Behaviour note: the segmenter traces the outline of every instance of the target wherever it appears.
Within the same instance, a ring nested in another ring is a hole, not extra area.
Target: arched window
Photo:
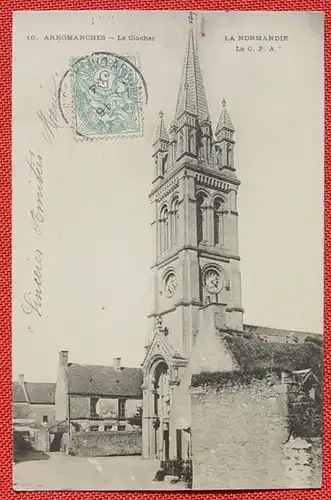
[[[198,244],[202,242],[206,242],[207,240],[207,216],[206,211],[207,201],[207,197],[203,194],[202,193],[198,195],[197,200],[197,236]]]
[[[227,166],[231,166],[232,164],[232,147],[229,145],[227,145]]]
[[[202,139],[200,150],[200,158],[203,159],[205,158],[205,145],[203,140]]]
[[[189,132],[189,139],[188,143],[189,147],[189,152],[193,153],[195,152],[194,149],[194,133],[192,129],[190,129]]]
[[[224,243],[224,201],[220,199],[216,199],[214,203],[213,210],[214,235],[214,245],[223,245]]]
[[[167,157],[168,156],[164,155],[161,161],[162,161],[162,175],[165,175],[167,167]]]
[[[171,245],[173,245],[177,244],[178,236],[179,213],[179,204],[177,196],[173,201],[172,203],[171,214]]]
[[[164,227],[164,250],[167,250],[169,247],[169,215],[168,210],[165,210]]]
[[[206,157],[207,161],[209,160],[210,156],[210,139],[208,136],[206,139]]]
[[[184,150],[184,143],[183,130],[182,130],[179,135],[179,153],[182,154]]]
[[[163,252],[168,249],[169,245],[169,215],[168,210],[166,206],[164,206],[161,211],[160,216],[159,222],[160,224],[160,251]]]
[[[220,148],[217,152],[217,162],[220,167],[222,167],[222,149]]]

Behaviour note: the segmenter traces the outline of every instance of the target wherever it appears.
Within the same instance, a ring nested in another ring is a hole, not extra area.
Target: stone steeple
[[[169,141],[169,136],[165,125],[163,116],[164,116],[162,111],[160,111],[159,115],[160,119],[159,123],[156,129],[154,136],[153,143],[152,143],[154,147],[155,147],[162,145],[157,143],[168,143]]]
[[[215,135],[216,139],[215,142],[215,146],[217,158],[217,162],[221,170],[224,174],[228,174],[233,175],[235,170],[234,163],[234,144],[235,146],[234,134],[235,130],[227,108],[226,101],[224,98],[222,101],[222,108],[219,120],[216,128]]]
[[[203,163],[211,163],[214,161],[212,143],[212,131],[209,110],[199,61],[193,31],[193,18],[191,14],[189,17],[189,35],[184,60],[175,113],[175,116],[170,128],[169,164],[172,165],[177,161],[184,157],[189,158],[193,161]]]
[[[225,128],[232,132],[236,131],[235,130],[233,125],[229,114],[227,108],[226,101],[224,98],[222,101],[222,108],[219,120],[217,125],[215,134],[217,135],[221,130]]]
[[[153,144],[154,153],[153,154],[155,164],[154,175],[154,182],[163,178],[165,174],[167,165],[167,161],[169,146],[169,136],[165,125],[162,110],[159,114],[160,119],[154,135]]]
[[[205,121],[210,121],[210,117],[203,81],[202,74],[196,48],[193,32],[192,18],[190,18],[189,35],[184,61],[175,114],[175,120],[178,121],[181,117],[183,113],[190,113],[196,116],[200,125]]]

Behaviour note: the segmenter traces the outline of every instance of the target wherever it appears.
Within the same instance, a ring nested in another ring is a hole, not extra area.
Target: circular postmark
[[[76,137],[89,139],[111,137],[124,137],[141,136],[143,132],[143,107],[147,102],[147,86],[139,67],[139,60],[137,55],[131,56],[126,56],[108,52],[97,52],[84,57],[71,58],[70,67],[60,81],[58,96],[59,107],[64,120],[74,131]]]

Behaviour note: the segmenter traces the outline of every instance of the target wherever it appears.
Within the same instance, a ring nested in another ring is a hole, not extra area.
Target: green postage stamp
[[[144,81],[138,68],[138,56],[124,56],[108,53],[95,53],[89,56],[71,59],[72,77],[72,93],[75,130],[78,136],[89,138],[128,136],[143,135],[143,115],[142,111],[144,88]]]

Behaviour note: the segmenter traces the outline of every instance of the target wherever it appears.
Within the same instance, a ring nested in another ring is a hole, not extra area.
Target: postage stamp
[[[72,123],[76,136],[83,138],[134,137],[143,135],[143,106],[146,95],[146,85],[139,69],[139,59],[137,55],[125,56],[104,52],[98,52],[85,57],[71,58],[71,89]]]

